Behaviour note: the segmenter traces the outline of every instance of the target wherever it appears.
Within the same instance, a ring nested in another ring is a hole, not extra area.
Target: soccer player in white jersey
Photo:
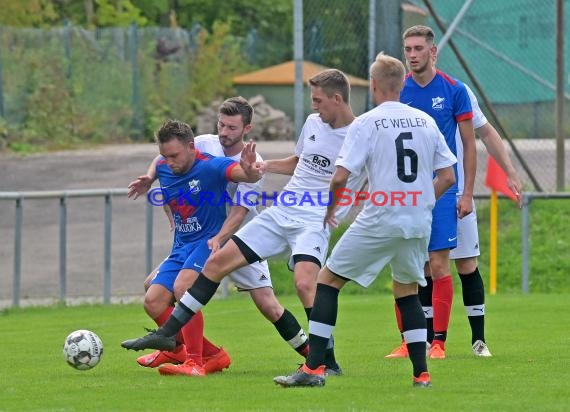
[[[294,175],[281,193],[270,195],[274,203],[242,228],[218,251],[210,256],[198,278],[181,299],[168,321],[155,332],[140,338],[123,342],[124,347],[138,350],[148,348],[163,350],[172,350],[175,335],[213,296],[221,280],[232,271],[245,265],[290,251],[295,284],[298,295],[308,315],[312,309],[316,287],[316,278],[327,254],[330,230],[322,225],[329,200],[329,183],[334,171],[334,164],[349,125],[355,118],[349,103],[350,87],[348,79],[340,70],[328,69],[317,74],[309,80],[313,110],[317,112],[308,116],[301,133],[294,155],[285,159],[265,161],[265,170],[269,172]],[[341,374],[341,369],[335,361],[331,338],[327,352],[326,366],[328,374]]]
[[[260,261],[238,269],[230,274],[230,278],[240,291],[248,291],[258,309],[276,328],[281,337],[298,352],[305,357],[308,352],[307,336],[292,313],[280,304],[273,291],[269,269],[266,261]],[[244,137],[252,128],[253,107],[242,97],[233,97],[224,101],[219,108],[217,125],[218,135],[201,135],[194,139],[195,148],[201,152],[238,161],[245,145]],[[212,253],[216,252],[238,228],[254,218],[258,213],[254,203],[256,198],[246,200],[241,197],[248,193],[261,194],[263,179],[254,183],[228,183],[227,190],[232,206],[228,208],[228,215],[220,231],[208,241]],[[172,351],[158,351],[139,357],[136,361],[142,366],[155,368],[166,363],[173,364],[161,367],[168,369],[169,374],[184,375],[188,368],[184,364],[186,357],[181,344]],[[230,366],[231,359],[223,348],[218,348],[205,339],[203,357],[206,374],[220,371]],[[156,162],[161,156],[157,156],[149,168],[147,174],[140,177],[129,185],[129,196],[137,197],[148,191],[156,177]],[[153,319],[166,319],[173,309],[169,304],[167,308],[160,305],[161,299],[145,299],[145,309]],[[149,287],[156,273],[154,270],[145,281],[145,290]],[[263,159],[257,153],[257,159],[260,163]],[[169,209],[165,209],[170,219]],[[167,295],[167,303],[171,300]],[[163,324],[157,320],[157,325]]]
[[[456,180],[452,166],[457,162],[432,117],[421,111],[400,103],[399,98],[405,75],[404,66],[398,59],[380,53],[370,68],[370,88],[376,107],[356,119],[351,126],[336,162],[336,171],[329,186],[334,200],[328,207],[323,224],[335,226],[338,222],[335,216],[336,205],[351,173],[359,174],[366,170],[369,182],[367,199],[363,209],[337,243],[324,267],[319,273],[315,300],[309,323],[310,351],[305,363],[295,374],[273,378],[280,386],[323,386],[325,382],[324,365],[324,349],[336,324],[339,291],[349,280],[367,288],[376,278],[385,265],[391,265],[395,301],[400,310],[404,326],[404,331],[413,367],[413,385],[423,387],[432,385],[426,362],[426,322],[418,296],[418,285],[425,285],[424,270],[425,257],[431,230],[432,212],[435,202]]]
[[[465,217],[457,219],[457,247],[450,252],[450,259],[454,260],[456,268],[461,280],[463,302],[470,325],[472,334],[471,339],[472,351],[475,356],[482,357],[488,357],[492,356],[486,343],[484,323],[485,317],[485,293],[483,280],[479,271],[477,258],[480,254],[476,208],[473,202],[473,212]],[[480,108],[476,97],[470,88],[465,84],[470,100],[473,112],[473,126],[483,142],[487,151],[499,164],[507,175],[509,187],[517,197],[519,206],[522,207],[522,194],[523,190],[520,178],[497,131],[489,122]],[[463,148],[461,136],[456,132],[457,155],[458,163],[457,171],[458,189],[457,198],[461,196],[463,192],[464,174],[462,165],[463,153]],[[433,337],[433,329],[431,300],[426,299],[428,304],[424,302],[423,309],[428,321],[428,343]],[[408,357],[408,350],[404,340],[401,345],[392,351],[386,358],[401,358]],[[398,324],[401,333],[401,323],[398,319]]]

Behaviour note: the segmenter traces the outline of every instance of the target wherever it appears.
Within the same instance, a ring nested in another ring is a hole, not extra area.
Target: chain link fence
[[[47,140],[51,143],[51,148],[65,148],[80,142],[106,142],[148,139],[165,118],[178,118],[193,122],[199,109],[211,103],[214,98],[232,93],[232,75],[251,68],[242,55],[256,51],[243,39],[235,38],[220,25],[210,34],[197,25],[191,29],[150,27],[142,28],[136,26],[90,30],[68,25],[49,29],[21,29],[0,27],[0,150],[7,145],[14,149],[24,151],[33,150],[34,145]]]
[[[437,67],[469,85],[476,93],[481,107],[490,121],[505,138],[515,165],[525,182],[527,190],[556,191],[556,56],[558,46],[556,40],[556,2],[549,0],[506,0],[501,2],[460,0],[402,1],[398,0],[366,1],[304,0],[303,5],[303,51],[306,59],[328,66],[338,68],[350,74],[367,78],[368,66],[378,52],[382,51],[403,59],[401,33],[407,28],[416,24],[430,25],[436,33],[436,43],[443,39],[444,34],[438,22],[446,29],[453,24],[454,30],[440,49]],[[570,104],[570,80],[565,72],[565,103]],[[566,63],[570,58],[570,38],[565,34],[564,53]],[[566,1],[564,22],[570,22],[570,2]],[[570,121],[567,115],[564,119],[564,131],[570,134]],[[482,188],[484,176],[480,171],[477,186]],[[480,156],[482,162],[478,170],[485,171],[485,157]],[[570,180],[570,170],[565,166],[565,182]],[[565,151],[565,165],[570,161],[570,152]],[[484,147],[479,141],[479,152],[485,152]]]
[[[105,142],[148,139],[166,117],[181,118],[195,125],[198,112],[216,99],[236,93],[232,80],[235,75],[281,63],[293,57],[293,37],[287,42],[278,33],[272,42],[253,26],[246,36],[237,37],[222,29],[217,33],[207,33],[198,25],[188,29],[126,27],[91,30],[66,25],[52,29],[28,29],[0,28],[0,149],[8,144],[17,150],[30,151],[42,140],[48,140],[52,148],[65,148],[84,142]],[[401,33],[412,24],[426,24],[435,28],[438,43],[444,35],[438,23],[446,27],[453,26],[453,32],[446,43],[441,45],[438,67],[472,86],[488,118],[508,141],[511,154],[528,190],[556,191],[557,166],[562,168],[566,183],[570,180],[570,171],[556,158],[556,51],[556,2],[551,0],[472,1],[468,0],[290,0],[303,6],[302,53],[304,60],[340,69],[351,75],[366,80],[370,63],[379,50],[402,58]],[[353,102],[358,115],[370,105],[358,103],[367,97],[367,88],[361,84],[353,93]],[[564,55],[567,62],[570,55],[570,40],[565,33]],[[569,23],[570,1],[565,0],[564,22]],[[567,70],[564,74],[566,103],[570,97]],[[564,117],[564,130],[570,134],[570,119]],[[484,176],[479,172],[478,182],[481,187]],[[570,162],[566,149],[565,164]],[[478,170],[486,170],[483,162]]]
[[[441,26],[450,27],[456,19],[456,28],[449,38],[453,43],[444,44],[439,53],[439,66],[472,86],[488,118],[508,141],[517,168],[523,176],[528,188],[540,191],[556,191],[557,167],[565,167],[565,183],[569,178],[568,168],[557,163],[556,150],[556,61],[558,52],[556,19],[557,15],[556,2],[540,0],[523,0],[498,2],[485,1],[473,2],[458,1],[440,2],[425,2],[431,9],[426,23],[436,29],[437,37],[443,40]],[[564,81],[565,105],[570,102],[570,84],[565,72]],[[570,55],[570,43],[566,39],[562,50],[567,62]],[[567,116],[563,119],[565,135],[570,132],[570,122]],[[570,11],[566,6],[564,21],[569,21]],[[570,159],[566,150],[566,165]]]

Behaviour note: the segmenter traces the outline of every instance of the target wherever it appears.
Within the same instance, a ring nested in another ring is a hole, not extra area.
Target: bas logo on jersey
[[[312,163],[321,167],[326,168],[330,166],[331,162],[329,159],[323,156],[316,154],[311,154],[307,157],[309,157],[312,159]]]

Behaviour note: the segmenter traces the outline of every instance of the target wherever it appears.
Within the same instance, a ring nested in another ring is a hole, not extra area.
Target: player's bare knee
[[[222,271],[223,259],[220,258],[221,254],[219,253],[215,253],[211,255],[210,255],[204,267],[203,272],[212,273],[219,273]]]
[[[298,296],[300,297],[304,304],[311,302],[311,305],[316,292],[316,283],[313,279],[307,278],[295,278],[295,287],[297,291]]]
[[[273,323],[279,319],[283,313],[283,309],[280,304],[275,304],[275,302],[266,299],[255,303],[260,313],[262,313],[264,317]]]
[[[175,282],[174,286],[173,287],[173,293],[176,300],[177,301],[181,299],[181,298],[187,290],[189,285],[185,282]]]
[[[145,296],[143,307],[146,313],[153,319],[159,316],[166,308],[166,307],[161,300],[149,296]]]
[[[469,274],[474,272],[477,268],[478,263],[476,257],[471,257],[469,258],[465,258],[455,259],[455,265],[458,273],[461,274]]]
[[[439,260],[430,262],[430,274],[433,280],[436,280],[450,275],[451,271],[449,261],[444,261]]]
[[[267,319],[273,323],[277,321],[282,315],[284,311],[284,309],[279,302],[275,296],[272,289],[268,287],[264,288],[257,289],[250,291],[250,294],[254,303],[260,312]]]
[[[180,300],[181,298],[187,290],[188,288],[187,286],[180,284],[176,285],[176,283],[173,288],[173,291],[176,301]]]

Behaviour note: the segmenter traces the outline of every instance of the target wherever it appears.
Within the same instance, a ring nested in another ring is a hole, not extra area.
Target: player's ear
[[[253,129],[253,126],[254,128],[253,124],[249,124],[244,126],[244,132],[242,133],[247,134]]]
[[[371,77],[370,80],[370,85],[369,83],[370,90],[373,94],[376,91],[377,87],[377,83],[375,79]]]
[[[335,101],[340,104],[341,103],[343,102],[343,99],[340,93],[335,93],[334,96]]]

